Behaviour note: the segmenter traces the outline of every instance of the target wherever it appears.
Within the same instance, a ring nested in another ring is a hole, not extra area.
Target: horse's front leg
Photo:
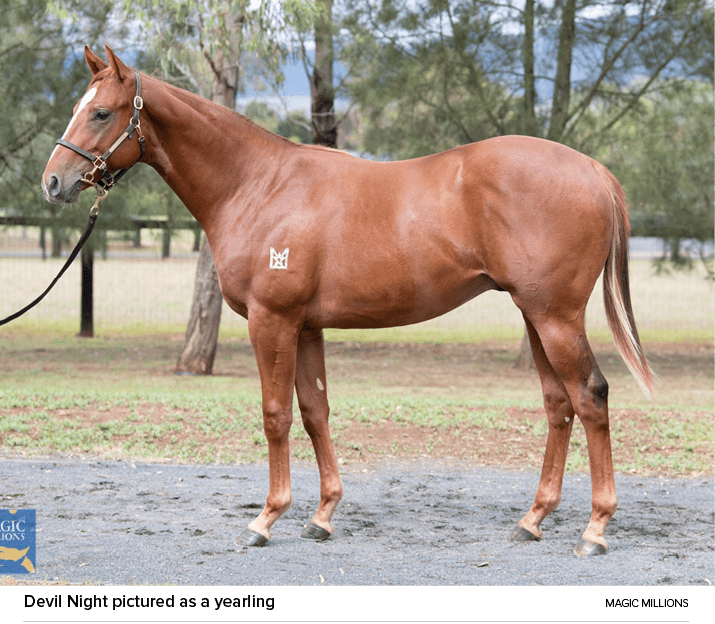
[[[303,422],[313,444],[319,469],[321,486],[320,491],[321,498],[319,508],[301,537],[318,541],[328,538],[334,531],[331,517],[342,496],[343,488],[328,426],[329,408],[327,397],[327,386],[325,369],[323,333],[321,329],[304,329],[299,336],[296,378],[296,387],[299,405]]]
[[[292,422],[293,389],[295,381],[296,355],[299,330],[289,318],[262,309],[251,311],[249,315],[249,333],[258,366],[262,390],[262,402],[264,429],[268,444],[269,462],[269,490],[263,511],[235,541],[238,546],[261,546],[269,540],[271,526],[291,505],[289,430]]]

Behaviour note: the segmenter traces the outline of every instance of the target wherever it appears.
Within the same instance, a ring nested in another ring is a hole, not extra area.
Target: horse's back
[[[432,261],[475,274],[487,274],[503,288],[516,287],[525,274],[523,264],[528,263],[532,276],[553,271],[562,264],[578,265],[577,258],[594,257],[594,281],[604,264],[610,247],[613,217],[612,199],[588,157],[564,145],[532,137],[506,136],[466,145],[428,157],[389,164],[364,182],[372,210],[362,214],[380,221],[385,246],[408,247],[403,253],[429,273]],[[352,227],[350,232],[355,235],[361,228]]]

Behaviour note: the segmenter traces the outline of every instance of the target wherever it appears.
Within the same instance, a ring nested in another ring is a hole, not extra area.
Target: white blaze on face
[[[61,138],[64,139],[69,132],[73,124],[81,112],[93,99],[97,92],[97,88],[95,87],[88,91],[83,97],[80,102],[76,112],[70,121],[66,129]],[[50,157],[50,159],[54,156],[55,152],[59,146],[56,145]]]

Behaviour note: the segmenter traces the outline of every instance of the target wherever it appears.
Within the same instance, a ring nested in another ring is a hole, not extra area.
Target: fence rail
[[[167,216],[139,216],[131,215],[125,224],[115,224],[110,227],[97,228],[97,233],[104,243],[106,250],[106,235],[108,231],[134,231],[134,247],[141,246],[141,231],[145,229],[162,230],[162,258],[170,257],[171,233],[176,230],[194,230],[194,250],[198,250],[202,229],[195,219],[171,219]],[[94,337],[94,245],[88,243],[82,248],[81,255],[80,335],[84,337]],[[56,218],[44,216],[10,215],[0,215],[0,226],[40,227],[39,246],[44,260],[47,256],[46,243],[46,231],[55,229],[53,240],[53,255],[60,256],[59,236],[56,229],[62,226]]]
[[[116,224],[109,227],[97,225],[97,233],[105,236],[108,231],[127,232],[134,232],[134,246],[138,248],[141,244],[141,230],[162,230],[162,258],[168,258],[170,254],[171,238],[172,232],[179,230],[190,230],[194,232],[194,250],[198,250],[202,230],[200,224],[193,219],[171,219],[167,216],[150,216],[130,215],[124,224]],[[0,226],[31,227],[40,227],[39,247],[43,258],[47,257],[46,231],[64,227],[58,219],[46,216],[33,216],[0,214]],[[53,241],[53,255],[59,255],[59,241]]]

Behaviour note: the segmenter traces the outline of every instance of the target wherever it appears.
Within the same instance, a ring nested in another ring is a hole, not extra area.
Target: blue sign
[[[0,509],[0,574],[27,574],[36,572],[36,510],[12,510]]]

